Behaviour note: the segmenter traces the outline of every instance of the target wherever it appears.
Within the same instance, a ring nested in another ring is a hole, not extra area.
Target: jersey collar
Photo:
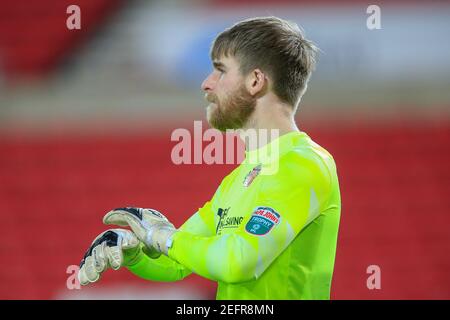
[[[294,131],[283,135],[273,140],[269,143],[257,149],[245,151],[245,158],[244,162],[252,164],[262,164],[266,163],[271,162],[280,158],[284,154],[289,151],[293,149],[294,145],[297,145],[299,140],[310,137],[304,132],[300,131]]]

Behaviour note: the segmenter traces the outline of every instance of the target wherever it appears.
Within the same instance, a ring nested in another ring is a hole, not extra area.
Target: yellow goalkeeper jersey
[[[217,299],[329,299],[334,266],[341,205],[339,185],[334,159],[326,150],[317,144],[304,132],[295,132],[283,135],[261,148],[246,153],[245,160],[223,180],[212,199],[204,204],[174,235],[169,255],[154,259],[144,256],[134,265],[129,267],[132,272],[148,280],[173,281],[181,279],[192,272],[218,282]]]

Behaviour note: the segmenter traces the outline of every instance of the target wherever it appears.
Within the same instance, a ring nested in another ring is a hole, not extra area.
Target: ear
[[[246,87],[249,93],[253,96],[257,95],[263,92],[268,80],[264,73],[259,69],[254,69],[246,78]]]

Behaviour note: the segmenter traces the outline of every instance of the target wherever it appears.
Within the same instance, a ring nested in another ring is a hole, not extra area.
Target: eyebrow
[[[225,65],[221,62],[215,61],[213,63],[214,68],[219,69],[227,69]]]

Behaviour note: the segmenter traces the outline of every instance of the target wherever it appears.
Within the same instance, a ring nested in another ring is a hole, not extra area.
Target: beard
[[[207,109],[207,119],[209,124],[214,128],[224,132],[228,129],[242,129],[254,111],[256,106],[256,98],[251,95],[247,90],[243,84],[241,86],[221,101],[220,102],[216,94],[211,93],[207,94],[206,99],[211,103]]]

